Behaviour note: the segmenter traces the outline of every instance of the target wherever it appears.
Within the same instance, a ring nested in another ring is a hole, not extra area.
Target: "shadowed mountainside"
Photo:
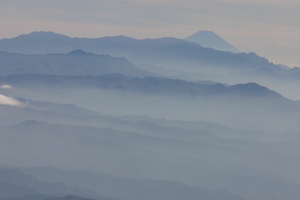
[[[156,75],[154,74],[138,68],[124,58],[118,58],[107,55],[96,55],[91,53],[87,53],[82,50],[75,50],[67,54],[58,54],[36,55],[27,55],[14,53],[0,52],[0,74],[4,75],[13,74],[43,74],[66,75],[98,75],[110,73],[121,73],[125,75],[142,77],[145,76]]]

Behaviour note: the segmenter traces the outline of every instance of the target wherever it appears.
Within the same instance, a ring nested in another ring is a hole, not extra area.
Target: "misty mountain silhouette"
[[[58,46],[62,45],[62,43],[64,47],[60,47],[65,50],[64,53],[66,53],[72,50],[74,50],[74,48],[72,48],[72,44],[70,41],[71,38],[67,36],[60,34],[52,32],[38,31],[27,34],[23,34],[17,37],[15,37],[13,42],[9,39],[5,39],[1,40],[1,42],[3,46],[3,51],[15,52],[20,52],[16,49],[20,49],[25,52],[31,54],[33,53],[37,54],[58,53],[63,53],[60,51],[55,52],[51,51]],[[35,49],[35,52],[31,51],[31,49]],[[18,45],[23,45],[21,46]]]
[[[35,55],[27,55],[23,54],[15,53],[0,52],[0,74],[4,75],[7,74],[32,74],[36,73],[45,74],[68,75],[99,75],[109,73],[121,73],[125,75],[134,76],[146,76],[155,75],[155,74],[142,69],[137,68],[136,66],[124,58],[114,57],[107,55],[97,55],[92,53],[88,53],[80,49],[69,52],[68,54],[57,54]]]
[[[46,167],[50,161],[52,154],[56,155],[53,163],[57,166],[64,166],[71,162],[73,168],[80,170],[84,167],[84,171],[77,172],[71,171],[61,171],[49,168],[38,170],[32,170],[30,175],[36,175],[46,181],[64,183],[68,185],[90,189],[106,196],[118,195],[117,197],[127,200],[134,199],[138,200],[151,199],[183,199],[188,196],[192,199],[198,199],[203,196],[207,199],[227,200],[242,199],[225,190],[211,190],[171,181],[164,181],[144,179],[120,178],[120,173],[127,177],[131,173],[122,172],[123,169],[128,167],[131,172],[140,173],[142,177],[151,176],[153,169],[158,169],[164,180],[166,176],[176,179],[177,173],[188,174],[192,177],[196,177],[198,183],[209,181],[217,185],[223,184],[227,187],[245,190],[244,186],[250,186],[249,190],[261,191],[262,188],[271,191],[285,185],[295,193],[299,194],[298,185],[294,185],[290,182],[278,181],[275,171],[270,178],[268,171],[269,167],[265,164],[270,162],[279,163],[282,159],[299,167],[299,157],[291,156],[284,156],[280,149],[271,156],[269,152],[256,141],[246,139],[244,145],[237,141],[240,145],[233,143],[216,144],[204,141],[190,141],[176,140],[171,138],[151,137],[140,134],[114,130],[110,128],[98,128],[57,124],[51,124],[33,121],[27,121],[18,125],[12,126],[1,130],[0,140],[1,146],[9,150],[1,154],[16,160],[16,154],[24,156],[24,161],[18,159],[18,163],[27,162],[36,165],[41,159]],[[260,177],[259,188],[252,181],[251,175]],[[109,171],[114,176],[100,174],[101,170]],[[251,170],[250,174],[240,175],[240,170],[247,171]],[[226,159],[226,171],[224,171],[224,159]],[[94,173],[87,172],[88,169],[93,169]],[[275,165],[276,169],[280,170],[280,166]],[[278,148],[276,144],[271,148]],[[181,171],[183,166],[187,170]],[[244,184],[240,185],[241,178]],[[248,163],[246,167],[243,163]],[[261,161],[261,163],[254,162]]]
[[[117,57],[124,57],[136,64],[143,63],[151,64],[166,68],[179,69],[187,71],[218,72],[218,73],[232,71],[254,70],[259,68],[264,67],[279,71],[285,70],[282,67],[275,65],[264,58],[260,57],[253,53],[239,53],[237,54],[229,52],[220,51],[210,48],[206,48],[199,45],[182,39],[170,38],[146,39],[140,40],[123,36],[102,37],[93,39],[87,38],[72,38],[50,32],[34,32],[32,33],[9,39],[4,39],[0,40],[0,50],[10,52],[15,52],[29,54],[67,53],[77,49],[81,49],[87,52],[91,52],[97,54],[105,54]]]
[[[72,51],[67,54],[68,55],[72,55],[77,56],[81,55],[85,55],[89,54],[81,49],[77,49],[77,50]]]
[[[200,31],[196,33],[184,39],[191,42],[199,43],[198,44],[204,47],[212,48],[217,50],[233,52],[234,53],[240,53],[242,52],[231,45],[215,33],[212,31]]]
[[[254,53],[241,53],[227,42],[211,31],[199,31],[185,40],[168,37],[155,39],[136,39],[120,35],[97,38],[74,38],[51,32],[37,32],[21,35],[15,38],[0,40],[0,94],[1,98],[0,113],[0,166],[15,166],[20,168],[0,169],[0,200],[113,200],[105,197],[115,197],[124,200],[242,200],[246,199],[271,200],[294,200],[300,197],[300,147],[300,103],[287,98],[287,93],[300,95],[300,68],[289,69],[285,66],[277,65]],[[20,106],[6,103],[17,99]]]
[[[97,88],[107,90],[115,90],[133,92],[144,94],[165,95],[172,95],[182,97],[195,97],[200,96],[204,97],[228,95],[229,96],[237,96],[251,98],[263,97],[264,98],[275,98],[284,99],[281,95],[255,83],[238,84],[231,86],[227,86],[219,83],[211,84],[205,84],[194,82],[189,82],[178,79],[163,78],[157,77],[146,77],[142,78],[125,76],[121,74],[106,74],[99,76],[62,76],[52,75],[30,74],[21,74],[17,75],[0,76],[0,84],[4,84],[4,83],[12,85],[16,87],[36,89],[45,87],[46,88],[50,87],[61,88]]]
[[[212,190],[200,187],[192,186],[178,182],[172,181],[156,181],[148,179],[144,179],[140,180],[113,176],[106,174],[94,173],[87,171],[58,170],[58,169],[51,167],[45,167],[43,168],[19,169],[14,169],[15,172],[20,172],[14,178],[20,178],[20,174],[24,175],[31,174],[30,177],[43,185],[52,183],[52,185],[68,184],[74,188],[78,188],[82,187],[87,188],[91,191],[97,191],[106,195],[104,196],[114,196],[119,198],[107,198],[99,196],[97,197],[91,198],[76,196],[72,194],[67,195],[59,194],[41,194],[37,193],[18,197],[11,196],[6,198],[0,198],[0,200],[77,200],[91,200],[95,199],[100,200],[147,200],[179,200],[189,196],[188,200],[195,200],[203,198],[214,200],[243,200],[243,198],[233,194],[226,189]],[[45,174],[41,176],[40,171]],[[4,171],[8,169],[0,169],[0,170]],[[32,170],[32,169],[36,169],[36,173]],[[43,180],[43,183],[37,179]],[[52,174],[52,178],[48,176]],[[92,181],[95,184],[91,184]]]
[[[160,180],[157,181],[148,179],[133,179],[122,177],[118,177],[107,174],[99,173],[94,173],[87,171],[82,171],[82,172],[70,170],[61,170],[51,167],[37,168],[22,169],[24,172],[41,179],[50,181],[65,182],[72,185],[79,185],[83,184],[86,188],[91,188],[105,194],[107,196],[112,196],[113,193],[118,197],[125,200],[129,200],[133,199],[138,200],[178,200],[186,198],[190,200],[197,199],[208,199],[217,200],[221,198],[226,199],[230,198],[235,199],[242,199],[225,189],[213,190],[209,190],[202,187],[197,187],[174,181]],[[92,181],[94,184],[90,184]]]
[[[34,101],[27,99],[23,99],[22,102],[26,103],[26,108],[19,108],[8,106],[0,106],[1,110],[0,119],[0,127],[15,124],[26,120],[27,124],[33,123],[37,120],[54,123],[60,123],[64,121],[72,124],[105,127],[113,127],[118,130],[138,132],[141,131],[153,136],[168,137],[176,139],[198,141],[211,140],[215,141],[221,139],[212,133],[220,134],[218,133],[234,134],[236,131],[228,127],[219,125],[214,123],[202,122],[199,121],[195,122],[171,121],[167,120],[158,120],[147,117],[135,116],[124,116],[122,117],[109,115],[99,112],[81,108],[71,104],[63,104],[44,101]],[[238,135],[241,135],[241,131],[239,131]],[[193,128],[189,128],[190,124]]]
[[[93,191],[79,188],[70,187],[63,183],[58,183],[44,182],[40,181],[34,177],[23,173],[22,171],[15,169],[0,168],[0,198],[12,198],[12,197],[16,198],[25,196],[30,195],[42,194],[47,195],[68,195],[70,194],[81,195],[89,197],[103,197]]]

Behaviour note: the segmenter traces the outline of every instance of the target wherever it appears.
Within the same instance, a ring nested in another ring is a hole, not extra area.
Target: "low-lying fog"
[[[33,91],[16,89],[5,93],[11,94],[15,93],[25,98],[44,101],[72,104],[91,110],[99,111],[103,113],[114,115],[144,115],[158,119],[162,118],[174,120],[191,121],[205,121],[217,123],[235,128],[253,130],[262,130],[280,132],[291,131],[295,132],[300,130],[298,121],[299,117],[299,108],[296,103],[290,101],[283,98],[254,98],[229,96],[197,97],[182,97],[166,95],[162,95],[140,94],[131,92],[111,91],[96,89],[74,89],[56,90],[52,89],[48,90]]]

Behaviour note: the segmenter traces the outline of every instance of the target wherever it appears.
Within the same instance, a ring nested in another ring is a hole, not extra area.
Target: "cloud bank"
[[[12,86],[7,84],[3,84],[3,86],[2,84],[0,88],[3,89],[12,89],[13,87]]]
[[[0,105],[7,105],[17,107],[19,107],[23,105],[22,103],[15,99],[10,97],[8,97],[2,94],[0,94]]]

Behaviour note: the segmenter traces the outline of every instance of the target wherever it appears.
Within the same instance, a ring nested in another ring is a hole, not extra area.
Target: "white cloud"
[[[12,89],[13,87],[12,86],[7,84],[3,84],[0,88],[3,89]]]
[[[17,100],[13,98],[5,96],[6,95],[0,94],[0,104],[2,105],[6,105],[18,107],[22,106],[23,104]]]

